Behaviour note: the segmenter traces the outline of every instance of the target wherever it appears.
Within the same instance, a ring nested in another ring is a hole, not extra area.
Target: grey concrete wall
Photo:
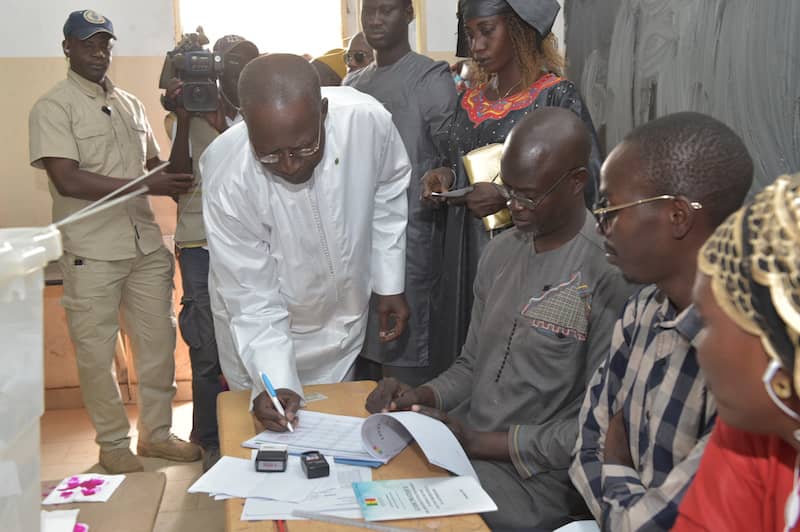
[[[727,123],[743,137],[756,163],[756,189],[762,188],[779,174],[800,171],[800,2],[791,0],[566,0],[566,35],[570,77],[578,82],[607,148],[611,148],[632,128],[656,117],[683,110],[693,110],[710,114]]]

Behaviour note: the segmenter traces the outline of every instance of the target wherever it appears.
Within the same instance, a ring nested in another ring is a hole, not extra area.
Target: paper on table
[[[188,488],[188,493],[199,493],[220,494],[244,498],[263,481],[263,477],[266,473],[256,473],[252,460],[223,456],[212,467]]]
[[[466,475],[478,479],[477,475],[461,445],[448,427],[440,421],[416,412],[392,412],[372,415],[365,420],[361,430],[363,439],[368,451],[377,458],[390,459],[401,451],[411,439],[415,439],[430,463],[448,470],[458,475]]]
[[[477,480],[468,476],[395,480],[354,483],[353,488],[365,520],[372,521],[454,515],[497,511],[497,506],[482,488]]]
[[[600,532],[600,529],[597,523],[593,520],[583,520],[569,523],[555,530],[554,532]]]
[[[303,410],[298,413],[299,421],[293,432],[277,432],[265,431],[246,441],[242,445],[248,448],[258,448],[262,443],[286,444],[290,454],[298,454],[311,450],[316,450],[327,456],[369,461],[376,460],[366,450],[361,440],[360,432],[363,419],[358,417],[335,415]],[[388,459],[384,459],[380,462],[385,463]]]
[[[107,502],[125,478],[125,475],[82,474],[66,478],[43,500],[42,505],[63,504],[77,502]]]
[[[63,510],[51,511],[41,510],[41,532],[73,532],[75,528],[80,509],[72,509],[70,510]]]
[[[321,494],[311,499],[297,503],[249,498],[245,502],[241,517],[241,521],[282,520],[292,520],[303,519],[293,515],[293,511],[298,508],[342,517],[361,518],[361,511],[351,488],[338,488]]]
[[[336,473],[332,472],[331,477],[333,487],[317,490],[305,500],[298,503],[252,498],[246,500],[241,517],[242,521],[251,521],[281,519],[302,519],[292,515],[293,510],[300,508],[311,511],[316,511],[336,516],[357,518],[361,517],[361,512],[356,501],[351,485],[356,482],[364,482],[372,479],[372,471],[368,468],[345,466],[337,466]]]
[[[416,440],[429,462],[459,475],[477,476],[462,447],[447,426],[437,420],[415,412],[395,412],[370,415],[366,420],[361,418],[304,411],[301,415],[300,422],[293,433],[263,432],[243,443],[243,447],[256,448],[263,443],[287,444],[290,453],[297,454],[310,450],[317,450],[326,455],[338,458],[385,463],[402,451],[412,440]]]
[[[256,473],[252,460],[223,456],[211,469],[202,476],[188,489],[188,493],[208,493],[215,496],[222,495],[231,497],[246,498],[253,497],[292,502],[302,501],[316,491],[336,487],[335,475],[341,471],[346,474],[351,466],[330,464],[332,476],[315,479],[307,479],[303,471],[299,457],[293,456],[288,457],[286,472]]]

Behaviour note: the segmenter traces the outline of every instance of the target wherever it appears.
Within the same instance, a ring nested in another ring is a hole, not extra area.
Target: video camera
[[[173,99],[162,96],[162,104],[166,110],[173,111],[178,107],[183,107],[186,111],[199,113],[216,111],[218,104],[218,92],[217,79],[223,71],[223,60],[221,55],[211,52],[203,47],[210,42],[203,31],[203,27],[198,27],[195,33],[185,33],[172,51],[167,52],[160,77],[159,88],[167,89],[169,80],[176,78],[183,81],[182,93]]]

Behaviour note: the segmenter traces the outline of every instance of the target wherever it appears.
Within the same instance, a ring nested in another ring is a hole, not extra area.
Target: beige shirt
[[[66,80],[60,82],[34,104],[29,116],[30,144],[30,160],[33,167],[44,168],[42,158],[64,158],[77,161],[80,169],[109,177],[129,179],[137,177],[145,172],[145,161],[158,156],[158,148],[141,102],[133,95],[115,87],[110,80],[106,79],[107,90],[69,70]],[[79,256],[100,260],[122,260],[136,257],[136,247],[144,254],[152,253],[162,245],[162,237],[146,196],[141,196],[125,203],[61,228],[65,250]],[[53,200],[53,221],[58,221],[88,205],[90,201],[62,196],[50,181],[50,190]]]
[[[189,192],[180,196],[178,206],[178,218],[175,235],[175,242],[180,247],[197,247],[206,245],[206,238],[202,212],[202,191],[199,167],[199,159],[209,145],[219,136],[219,132],[203,117],[192,117],[189,130],[189,142],[193,173],[195,180],[195,184]]]

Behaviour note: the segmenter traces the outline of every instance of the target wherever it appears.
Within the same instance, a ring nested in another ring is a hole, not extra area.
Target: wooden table
[[[241,448],[241,443],[256,434],[255,421],[249,411],[250,391],[221,393],[218,397],[218,414],[219,434],[222,454],[242,458],[250,458],[250,449]],[[371,381],[359,381],[334,384],[306,386],[305,392],[320,392],[328,399],[309,403],[307,409],[316,411],[353,416],[367,417],[368,413],[364,408],[365,398],[376,385]],[[417,445],[412,444],[387,464],[373,471],[373,480],[380,480],[447,476],[447,471],[430,464]],[[397,521],[391,521],[392,525],[428,530],[451,532],[485,531],[489,530],[478,514],[460,516]],[[273,521],[256,521],[246,522],[240,520],[245,499],[230,499],[225,502],[226,532],[272,532],[276,529]],[[351,530],[360,530],[353,527],[346,527],[313,521],[288,521],[289,532],[310,531],[319,532]]]

